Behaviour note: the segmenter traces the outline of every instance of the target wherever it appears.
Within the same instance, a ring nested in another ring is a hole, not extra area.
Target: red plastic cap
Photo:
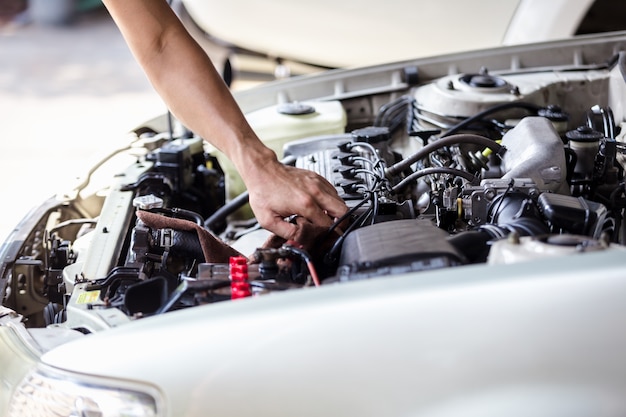
[[[248,297],[252,295],[251,288],[248,279],[249,279],[248,272],[247,258],[240,256],[238,257],[231,257],[229,263],[231,282],[231,299],[236,299]]]

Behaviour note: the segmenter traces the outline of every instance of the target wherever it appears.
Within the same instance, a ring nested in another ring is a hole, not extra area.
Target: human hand
[[[262,164],[251,165],[240,171],[248,189],[250,204],[261,226],[281,237],[288,240],[299,240],[302,232],[302,223],[298,222],[292,223],[284,220],[292,215],[296,215],[304,218],[316,228],[326,228],[331,226],[335,218],[340,217],[347,212],[347,207],[332,185],[322,177],[311,171],[304,170],[282,164],[274,158]]]

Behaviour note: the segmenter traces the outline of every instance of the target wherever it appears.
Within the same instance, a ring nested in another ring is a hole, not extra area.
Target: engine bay
[[[251,113],[248,120],[282,155],[284,163],[316,172],[331,182],[350,209],[327,230],[313,232],[304,242],[284,242],[262,229],[246,208],[247,196],[228,162],[186,128],[160,130],[145,126],[136,129],[134,142],[118,154],[130,155],[133,162],[112,177],[105,187],[90,191],[86,185],[70,196],[50,204],[15,252],[15,261],[2,270],[3,305],[26,317],[29,327],[63,326],[89,333],[116,326],[135,319],[211,303],[313,287],[445,268],[529,262],[547,256],[577,256],[590,251],[624,251],[626,194],[624,179],[625,59],[622,52],[596,64],[491,72],[486,67],[408,83],[408,87],[391,92],[372,92],[330,100],[289,101]]]

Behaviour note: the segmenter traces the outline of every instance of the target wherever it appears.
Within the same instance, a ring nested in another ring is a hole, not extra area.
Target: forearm
[[[190,39],[177,39],[190,37],[185,31],[169,35],[170,39],[159,54],[152,56],[152,62],[144,67],[155,88],[164,99],[175,116],[185,125],[209,141],[228,156],[240,170],[246,166],[245,162],[240,160],[245,157],[253,150],[262,154],[267,152],[245,119],[227,87],[204,52]]]
[[[203,50],[197,45],[165,2],[152,0],[104,0],[106,4],[128,43],[131,50],[149,78],[154,87],[173,113],[181,122],[225,153],[233,162],[245,179],[246,171],[260,163],[276,160],[275,155],[259,141],[239,109],[227,87]]]

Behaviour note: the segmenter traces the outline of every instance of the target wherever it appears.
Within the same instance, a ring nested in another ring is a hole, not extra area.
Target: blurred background
[[[6,236],[28,211],[47,197],[66,189],[100,157],[125,142],[125,133],[141,122],[165,111],[165,107],[134,60],[118,30],[99,0],[67,1],[71,8],[63,9],[63,1],[37,0],[0,0],[0,195],[3,201],[0,219],[0,241],[4,241]]]

